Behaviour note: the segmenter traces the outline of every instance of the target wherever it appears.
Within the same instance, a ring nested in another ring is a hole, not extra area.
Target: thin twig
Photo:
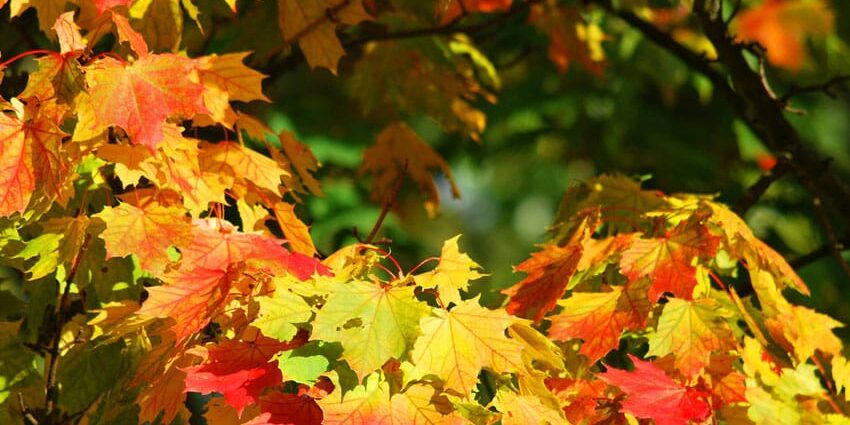
[[[396,181],[392,191],[386,199],[382,207],[381,213],[363,243],[370,244],[376,236],[399,193],[408,168],[408,161],[405,160],[400,174]]]
[[[844,246],[839,241],[835,234],[834,229],[823,207],[823,203],[821,197],[816,193],[814,188],[809,188],[813,192],[812,203],[816,217],[827,239],[827,245],[829,252],[833,257],[847,276],[850,277],[850,265],[843,257],[842,253]]]
[[[39,421],[34,417],[26,405],[21,392],[18,392],[17,395],[18,400],[19,408],[24,419],[26,425],[39,425]]]
[[[771,185],[789,172],[790,168],[785,157],[780,157],[774,168],[766,172],[751,186],[747,190],[733,207],[733,211],[737,214],[742,215],[748,211],[751,207],[757,203]]]
[[[789,262],[792,267],[796,269],[802,268],[831,254],[835,246],[835,245],[826,244],[807,254],[801,256]],[[837,247],[842,251],[850,249],[850,237],[846,237],[838,241]]]
[[[836,86],[841,85],[850,81],[850,75],[840,75],[832,78],[824,83],[804,86],[793,86],[783,95],[778,99],[782,102],[787,104],[791,98],[800,94],[809,93],[822,92],[834,99],[838,96],[831,90]]]
[[[50,358],[47,366],[45,386],[45,417],[50,418],[54,415],[56,405],[58,401],[58,390],[56,378],[62,331],[66,319],[68,297],[70,296],[70,288],[76,274],[78,268],[90,242],[91,238],[91,234],[86,234],[85,238],[74,258],[69,272],[66,279],[65,286],[55,313],[56,319],[56,324],[49,353]]]
[[[335,15],[351,4],[351,0],[342,0],[337,4],[326,9],[324,14],[320,17],[310,22],[294,34],[288,39],[284,40],[284,45],[288,45],[294,43],[314,30],[319,26],[329,21],[333,21],[335,19]]]

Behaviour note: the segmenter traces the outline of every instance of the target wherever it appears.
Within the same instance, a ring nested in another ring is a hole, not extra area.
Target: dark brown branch
[[[798,177],[810,179],[832,197],[831,201],[838,205],[850,205],[850,188],[831,173],[823,171],[821,158],[804,144],[799,134],[784,115],[786,105],[774,96],[761,72],[752,69],[744,56],[743,51],[749,47],[736,42],[728,32],[728,25],[720,16],[719,10],[707,10],[706,0],[695,0],[694,10],[705,32],[718,54],[718,59],[727,73],[728,77],[703,56],[694,52],[675,40],[668,34],[629,11],[615,8],[610,0],[587,0],[592,4],[596,4],[642,33],[646,38],[675,56],[691,68],[707,77],[718,91],[730,102],[736,112],[753,132],[775,153],[787,154],[790,162],[795,166],[791,169]]]
[[[438,26],[392,31],[370,34],[354,39],[346,41],[343,45],[350,47],[361,45],[373,41],[381,41],[398,40],[428,36],[449,35],[461,33],[471,35],[475,34],[488,29],[497,27],[514,16],[527,10],[533,5],[542,2],[542,0],[528,0],[524,2],[516,3],[511,9],[492,18],[478,23],[465,25],[460,25],[461,21],[468,15],[462,14],[455,19],[449,22]]]
[[[817,188],[810,183],[808,183],[809,189],[812,194],[812,204],[815,214],[821,228],[827,240],[827,248],[829,252],[847,276],[850,277],[850,265],[844,259],[842,253],[844,246],[839,241],[829,218],[823,206],[821,196]]]
[[[326,9],[324,14],[319,18],[310,22],[298,31],[290,38],[284,41],[284,45],[292,44],[311,32],[324,23],[336,20],[335,15],[351,4],[351,0],[342,0],[337,4]]]
[[[788,173],[790,169],[786,159],[780,158],[772,170],[766,172],[751,186],[747,190],[733,207],[733,211],[738,215],[742,215],[748,211],[752,206],[756,204],[772,184]]]
[[[728,31],[728,26],[720,17],[717,10],[710,10],[710,4],[705,0],[695,0],[694,11],[702,26],[704,33],[714,46],[719,58],[731,80],[734,93],[736,111],[774,153],[787,152],[789,161],[793,165],[792,170],[800,180],[810,183],[830,196],[830,200],[836,205],[850,205],[850,187],[844,182],[835,177],[829,170],[824,170],[822,158],[805,144],[797,131],[785,117],[785,104],[775,97],[765,82],[760,72],[751,68],[743,53],[745,47],[735,41]]]
[[[590,0],[590,4],[595,4],[601,7],[611,14],[626,22],[628,25],[642,33],[646,38],[673,55],[688,66],[707,77],[718,91],[734,102],[738,101],[737,96],[728,83],[726,77],[711,65],[710,61],[703,55],[696,53],[672,38],[672,36],[650,23],[629,11],[615,8],[610,0]]]
[[[56,309],[56,322],[51,344],[49,351],[49,360],[47,366],[45,384],[45,402],[44,415],[52,424],[57,412],[56,405],[58,402],[58,389],[56,378],[59,356],[60,358],[60,345],[63,327],[67,319],[66,315],[68,308],[68,299],[70,295],[70,288],[82,259],[86,251],[92,236],[87,234],[79,250],[73,259],[71,267],[67,276],[64,289]]]
[[[843,239],[837,241],[837,244],[830,244],[824,245],[817,249],[809,253],[799,257],[789,262],[789,263],[793,268],[798,269],[806,266],[832,254],[834,250],[844,251],[850,249],[850,237],[846,237]]]
[[[532,5],[543,2],[541,0],[529,0],[516,4],[508,11],[498,15],[494,18],[473,24],[461,25],[461,22],[469,15],[461,14],[455,19],[447,23],[431,27],[416,28],[412,29],[369,33],[355,38],[343,41],[343,46],[347,48],[356,47],[374,41],[389,41],[431,36],[446,36],[463,33],[472,36],[485,30],[497,27],[512,17],[529,9]],[[283,70],[293,68],[304,61],[304,55],[297,53],[284,56],[281,60],[272,64],[262,71],[271,76],[279,75]],[[283,43],[282,47],[288,45],[307,33],[302,29],[290,39]],[[316,21],[316,25],[308,25],[311,31],[316,26],[328,20],[324,17]]]
[[[850,82],[850,75],[843,75],[841,76],[836,76],[825,82],[820,84],[803,86],[792,86],[784,95],[780,97],[780,101],[787,104],[789,100],[793,97],[801,94],[821,92],[833,98],[837,95],[831,90],[840,85]]]

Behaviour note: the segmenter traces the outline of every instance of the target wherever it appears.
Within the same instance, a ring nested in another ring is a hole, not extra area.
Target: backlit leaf
[[[523,344],[508,338],[505,334],[506,329],[518,320],[499,310],[489,310],[479,305],[477,298],[462,302],[450,311],[436,310],[434,316],[423,318],[420,323],[422,335],[417,339],[410,357],[415,366],[411,379],[432,374],[443,380],[446,390],[450,389],[464,395],[469,394],[478,381],[478,375],[483,367],[498,373],[517,371],[523,367],[522,354]]]
[[[313,322],[312,339],[341,342],[343,346],[343,357],[360,378],[380,367],[391,358],[400,359],[406,354],[419,334],[420,319],[426,316],[431,308],[414,297],[414,287],[384,287],[370,282],[355,281],[346,283],[335,283],[329,286],[330,295]]]
[[[609,367],[607,371],[598,375],[603,380],[611,385],[617,386],[628,396],[622,407],[622,411],[633,415],[639,418],[653,419],[657,425],[686,425],[694,421],[698,422],[707,418],[711,412],[711,408],[705,399],[705,395],[696,389],[684,387],[669,377],[659,368],[651,363],[630,355],[635,367],[633,371],[629,372]]]
[[[193,76],[193,66],[190,60],[175,55],[166,54],[162,55],[147,55],[128,65],[111,58],[100,59],[86,67],[86,80],[89,85],[93,109],[91,117],[81,117],[80,126],[86,126],[89,130],[102,129],[112,125],[119,126],[125,130],[133,143],[145,145],[153,152],[164,137],[163,128],[166,119],[173,117],[191,118],[198,113],[207,113],[201,98],[203,88]]]
[[[386,126],[377,137],[375,145],[364,151],[364,160],[358,172],[374,174],[370,199],[379,203],[387,202],[391,198],[400,179],[407,175],[426,197],[425,206],[430,216],[435,215],[439,207],[439,196],[432,174],[433,169],[443,171],[452,186],[452,194],[456,199],[460,196],[447,163],[432,148],[404,123],[398,122]]]

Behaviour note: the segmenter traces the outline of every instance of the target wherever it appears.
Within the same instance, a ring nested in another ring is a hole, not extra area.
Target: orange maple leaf
[[[119,126],[125,130],[133,143],[146,145],[154,153],[158,144],[164,138],[163,127],[167,119],[173,117],[192,118],[195,114],[208,112],[203,103],[202,95],[204,88],[197,80],[192,62],[188,59],[172,54],[143,56],[131,64],[127,64],[110,57],[100,59],[86,67],[86,79],[90,88],[92,116],[81,116],[78,125],[87,126],[90,131],[101,131],[112,125]]]
[[[800,1],[792,0],[766,0],[759,6],[741,13],[737,21],[737,29],[738,35],[741,39],[756,41],[766,48],[768,60],[775,65],[792,70],[799,70],[806,61],[805,40],[808,36],[825,35],[831,33],[834,27],[834,14],[821,0]]]
[[[696,285],[696,269],[691,263],[698,258],[709,258],[714,256],[720,239],[710,234],[706,227],[696,218],[681,223],[662,237],[635,239],[630,247],[621,254],[620,271],[632,281],[648,276],[652,283],[649,292],[649,300],[656,301],[667,291],[680,298],[691,299],[693,290]]]
[[[551,317],[552,324],[548,334],[551,339],[564,341],[579,337],[583,342],[579,352],[594,362],[618,346],[620,336],[624,331],[643,328],[651,306],[646,296],[646,286],[634,283],[626,287],[610,287],[610,292],[588,293],[574,293],[568,298],[560,302],[564,312]]]

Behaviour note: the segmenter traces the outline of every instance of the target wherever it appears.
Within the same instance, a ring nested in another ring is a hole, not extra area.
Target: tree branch
[[[837,241],[837,244],[827,244],[809,253],[799,257],[789,262],[789,263],[793,268],[798,269],[804,267],[829,255],[836,249],[843,251],[850,249],[850,236],[849,236]]]
[[[823,83],[814,85],[800,86],[792,85],[788,91],[778,99],[786,105],[791,98],[800,94],[809,93],[822,92],[831,97],[832,98],[836,98],[836,94],[831,90],[835,87],[850,82],[850,75],[843,75],[834,77]]]
[[[55,314],[56,318],[56,323],[52,339],[51,346],[48,352],[50,358],[47,365],[45,384],[45,402],[44,415],[50,423],[54,423],[57,416],[56,404],[58,403],[58,389],[56,381],[56,377],[58,362],[60,355],[60,348],[62,329],[67,319],[66,314],[68,307],[68,298],[70,294],[70,288],[73,281],[82,258],[86,251],[92,236],[87,234],[79,250],[73,259],[71,267],[67,276],[64,289],[59,301]]]
[[[738,215],[742,215],[748,211],[753,205],[755,205],[773,183],[781,178],[791,170],[785,158],[780,158],[772,170],[766,172],[751,186],[747,190],[733,207],[733,211]]]
[[[713,45],[732,82],[734,105],[737,112],[774,153],[786,153],[793,166],[792,170],[801,180],[810,182],[829,194],[834,205],[850,205],[850,187],[838,179],[831,172],[823,170],[823,161],[817,153],[808,148],[797,131],[784,116],[785,104],[774,96],[760,72],[752,69],[743,54],[744,45],[736,42],[728,31],[728,25],[721,18],[718,11],[710,8],[714,3],[708,4],[707,0],[695,0],[694,5],[694,12],[701,24],[704,32]]]

